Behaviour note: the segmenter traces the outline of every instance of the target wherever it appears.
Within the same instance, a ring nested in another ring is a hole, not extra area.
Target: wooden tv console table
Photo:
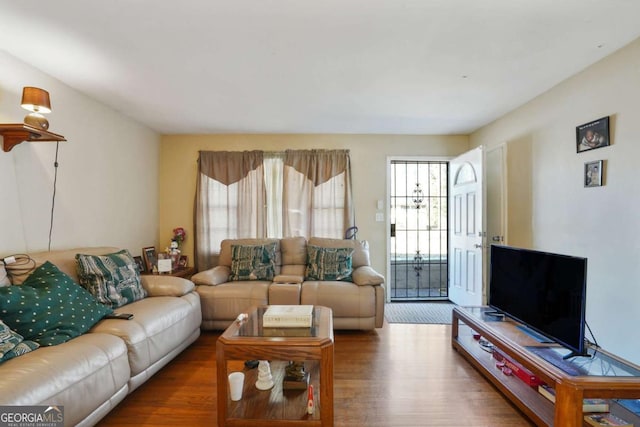
[[[518,328],[519,324],[511,319],[493,321],[486,313],[491,308],[485,307],[454,307],[452,318],[452,347],[467,359],[525,414],[538,426],[583,427],[582,398],[629,399],[640,399],[640,367],[619,358],[601,349],[589,349],[592,358],[581,357],[571,363],[584,370],[585,375],[573,376],[526,349],[531,346],[549,347],[549,344],[542,344]],[[529,386],[515,376],[506,376],[496,366],[495,362],[473,337],[474,333],[479,334],[504,353],[528,369],[542,381],[556,390],[556,401],[555,405],[539,393],[536,388]],[[563,347],[556,346],[559,352]],[[563,353],[569,353],[565,348]]]

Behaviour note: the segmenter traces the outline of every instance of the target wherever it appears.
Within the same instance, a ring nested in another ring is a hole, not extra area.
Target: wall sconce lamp
[[[51,109],[49,93],[45,90],[34,87],[24,87],[23,90],[21,106],[25,109],[32,112],[24,118],[24,123],[43,130],[47,130],[49,126],[49,121],[41,114],[47,114],[51,112]]]
[[[16,124],[0,124],[0,136],[2,136],[2,148],[5,152],[9,152],[13,147],[25,141],[46,141],[53,142],[66,141],[64,136],[48,131],[49,125],[49,121],[41,114],[46,114],[51,112],[51,107],[49,93],[45,90],[34,87],[23,87],[21,107],[31,112],[24,118],[24,123]]]

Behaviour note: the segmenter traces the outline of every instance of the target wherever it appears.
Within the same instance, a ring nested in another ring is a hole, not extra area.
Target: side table
[[[143,275],[155,275],[153,276],[163,275],[177,277],[185,278],[186,279],[190,279],[192,275],[196,273],[195,267],[183,267],[185,268],[180,268],[173,270],[169,273],[143,273]]]

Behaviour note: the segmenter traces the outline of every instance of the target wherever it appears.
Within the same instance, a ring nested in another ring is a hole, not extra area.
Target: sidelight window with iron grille
[[[390,259],[391,263],[390,296],[392,301],[447,299],[448,291],[448,161],[417,161],[391,160],[390,177],[391,189],[390,196],[391,248]]]

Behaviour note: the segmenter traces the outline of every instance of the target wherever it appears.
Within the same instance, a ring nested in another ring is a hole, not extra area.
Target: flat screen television
[[[491,245],[490,257],[489,306],[499,312],[522,323],[548,338],[573,351],[568,357],[585,355],[585,317],[587,258],[563,255],[507,246]]]

